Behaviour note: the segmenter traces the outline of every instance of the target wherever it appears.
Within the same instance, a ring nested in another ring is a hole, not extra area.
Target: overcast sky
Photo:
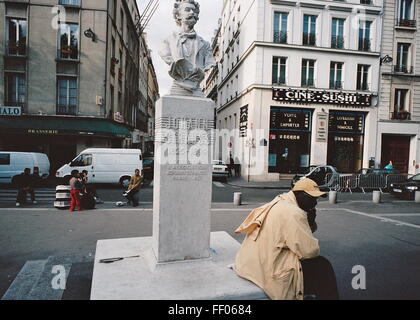
[[[177,28],[172,15],[174,0],[156,0],[160,3],[158,8],[145,31],[147,34],[148,44],[152,52],[152,56],[158,79],[161,96],[169,93],[172,82],[172,80],[168,74],[169,67],[163,61],[158,54],[159,49],[162,42],[171,32]],[[217,27],[217,23],[221,13],[223,0],[197,0],[200,4],[200,19],[195,29],[201,37],[210,42],[214,34],[214,31]],[[142,14],[149,0],[137,0]]]

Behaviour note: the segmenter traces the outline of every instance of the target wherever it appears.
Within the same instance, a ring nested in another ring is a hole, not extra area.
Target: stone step
[[[9,288],[1,299],[2,300],[28,300],[30,291],[36,285],[44,270],[47,260],[36,260],[32,261],[27,261]]]

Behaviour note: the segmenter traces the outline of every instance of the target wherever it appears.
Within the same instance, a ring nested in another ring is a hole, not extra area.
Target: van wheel
[[[131,177],[122,177],[120,180],[120,184],[123,189],[127,189],[130,183]]]

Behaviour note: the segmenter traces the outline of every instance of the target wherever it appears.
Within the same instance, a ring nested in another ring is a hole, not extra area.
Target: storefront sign
[[[22,108],[20,107],[12,107],[2,106],[4,107],[0,107],[0,116],[21,116],[22,114]]]
[[[350,113],[330,113],[329,118],[329,130],[332,132],[346,133],[359,134],[364,134],[364,118],[365,118],[364,114]]]
[[[41,135],[57,135],[59,133],[58,130],[42,129],[28,129],[27,132],[28,134]]]
[[[283,109],[271,108],[271,119],[270,130],[280,130],[303,131],[310,131],[311,111],[307,110],[295,110]]]
[[[304,103],[327,104],[339,105],[358,106],[369,107],[372,103],[372,94],[364,94],[344,92],[328,91],[289,89],[273,88],[273,100],[285,102]]]
[[[240,108],[240,118],[239,131],[240,129],[239,136],[242,138],[247,137],[248,123],[248,106],[247,106]]]
[[[319,142],[327,142],[328,136],[328,114],[326,113],[318,113],[317,116],[316,138],[316,141]]]

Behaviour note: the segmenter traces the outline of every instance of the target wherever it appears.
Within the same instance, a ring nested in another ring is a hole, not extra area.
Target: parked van
[[[85,150],[70,163],[65,165],[56,172],[56,178],[63,178],[66,183],[71,177],[71,173],[74,169],[80,172],[84,170],[88,171],[88,178],[90,183],[96,183],[113,184],[120,183],[125,189],[129,184],[130,179],[136,169],[143,170],[142,152],[138,149],[103,149],[94,148]]]
[[[34,171],[34,167],[39,169],[39,174],[42,179],[47,179],[49,175],[50,166],[50,162],[46,154],[38,153],[16,152],[0,151],[0,183],[5,183],[7,184],[12,183],[14,177],[22,174],[26,167],[27,168],[31,169],[31,175]]]

